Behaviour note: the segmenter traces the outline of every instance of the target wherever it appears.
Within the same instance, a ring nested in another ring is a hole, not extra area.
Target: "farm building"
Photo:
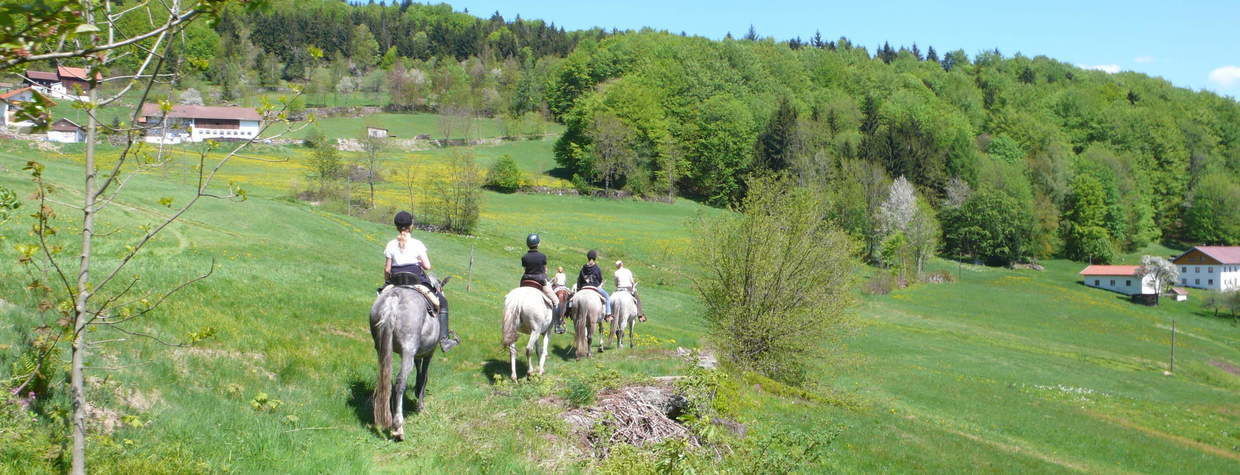
[[[389,130],[385,128],[371,127],[367,127],[367,136],[374,138],[388,138],[390,135]]]
[[[28,121],[17,121],[15,117],[15,113],[22,105],[22,103],[31,101],[33,98],[33,92],[31,87],[24,87],[19,89],[11,90],[0,95],[0,126],[17,127],[28,127],[34,124]]]
[[[47,132],[47,139],[52,142],[73,143],[83,142],[85,139],[85,132],[83,128],[74,122],[68,119],[63,118],[51,124]]]
[[[139,123],[147,127],[145,137],[147,142],[172,144],[186,142],[200,142],[204,140],[230,141],[249,140],[257,136],[261,128],[261,117],[254,108],[239,107],[176,105],[165,115],[158,104],[147,103],[142,105]]]
[[[1174,296],[1174,301],[1186,301],[1188,298],[1188,293],[1186,289],[1176,287],[1172,287],[1170,295]]]
[[[1197,246],[1189,250],[1172,260],[1180,272],[1180,286],[1222,291],[1227,291],[1240,289],[1240,246]]]
[[[1079,272],[1085,285],[1121,293],[1126,295],[1155,294],[1156,289],[1153,276],[1143,277],[1137,274],[1140,266],[1130,265],[1091,265]]]
[[[28,83],[38,91],[52,98],[75,100],[87,100],[79,93],[90,90],[91,86],[86,69],[74,67],[59,66],[54,72],[27,70],[25,76]],[[96,72],[95,79],[100,81],[103,77]]]

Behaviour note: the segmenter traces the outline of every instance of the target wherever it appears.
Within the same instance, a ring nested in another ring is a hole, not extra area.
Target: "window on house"
[[[1213,279],[1209,279],[1208,281],[1208,285],[1213,285]]]
[[[1195,267],[1194,269],[1194,273],[1200,273],[1200,269],[1199,267]]]
[[[1187,273],[1187,267],[1181,267],[1181,273]]]
[[[1207,269],[1207,273],[1213,273],[1213,269],[1212,267],[1208,267]]]
[[[1126,280],[1125,282],[1125,286],[1131,286],[1131,280]]]
[[[1114,280],[1110,280],[1110,284],[1108,285],[1114,286],[1116,281]]]
[[[1094,284],[1095,286],[1099,286],[1100,284],[1100,280],[1095,279]]]
[[[1194,279],[1194,285],[1200,285],[1200,279]]]
[[[1182,278],[1181,281],[1181,283],[1186,285],[1187,284],[1187,280],[1186,278]]]

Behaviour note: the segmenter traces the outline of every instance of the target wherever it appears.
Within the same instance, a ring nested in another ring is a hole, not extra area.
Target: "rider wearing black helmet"
[[[546,268],[547,264],[547,257],[537,249],[541,240],[538,234],[534,233],[527,236],[526,241],[528,252],[522,256],[521,262],[524,270],[521,280],[536,282],[541,285],[544,293],[553,303],[553,323],[558,333],[563,333],[562,316],[558,310],[558,299],[549,287]]]
[[[399,235],[387,244],[384,252],[386,259],[384,271],[385,285],[422,285],[434,292],[440,303],[440,311],[438,315],[441,347],[446,351],[460,343],[449,330],[448,321],[448,304],[441,290],[435,287],[424,272],[432,269],[426,246],[422,242],[411,235],[413,220],[412,214],[406,211],[401,211],[394,217],[394,223]]]

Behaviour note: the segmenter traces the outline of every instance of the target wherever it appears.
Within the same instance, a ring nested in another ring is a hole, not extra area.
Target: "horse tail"
[[[372,402],[374,422],[380,431],[389,428],[393,424],[390,403],[392,389],[391,376],[394,331],[389,321],[389,308],[380,308],[381,318],[375,325],[375,341],[379,367],[378,376],[374,396]]]
[[[576,357],[584,357],[590,354],[589,334],[590,330],[590,311],[586,306],[585,302],[578,302],[572,307],[574,323]]]
[[[505,303],[502,326],[502,333],[501,348],[505,349],[514,344],[518,338],[519,314],[521,311],[521,305],[513,298],[513,294],[509,294],[509,296],[505,299]]]

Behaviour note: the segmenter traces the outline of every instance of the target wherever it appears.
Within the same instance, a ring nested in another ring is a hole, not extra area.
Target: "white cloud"
[[[1139,56],[1134,59],[1135,62],[1140,63],[1153,63],[1156,59],[1152,56]]]
[[[1232,65],[1217,68],[1210,72],[1208,76],[1209,81],[1225,89],[1229,89],[1240,85],[1240,67]]]
[[[1078,67],[1089,70],[1096,70],[1105,72],[1109,74],[1114,74],[1120,72],[1120,66],[1115,64],[1091,65],[1078,64]]]

